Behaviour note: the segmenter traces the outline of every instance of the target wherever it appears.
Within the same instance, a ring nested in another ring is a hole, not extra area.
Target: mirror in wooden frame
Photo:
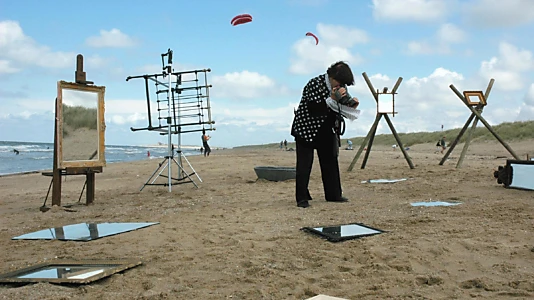
[[[58,81],[58,108],[58,130],[57,134],[58,142],[58,152],[57,150],[59,168],[78,167],[102,167],[106,165],[105,156],[105,135],[104,102],[105,86],[90,86],[62,81]]]
[[[394,107],[395,97],[394,99],[394,94],[390,93],[379,93],[378,96],[378,105],[377,109],[378,113],[395,114]]]
[[[486,105],[486,102],[484,94],[480,91],[464,91],[463,93],[466,100],[469,106]]]

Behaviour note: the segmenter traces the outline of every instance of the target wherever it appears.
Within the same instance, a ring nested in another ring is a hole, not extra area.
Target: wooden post
[[[86,205],[90,205],[94,202],[95,190],[95,174],[93,170],[88,170],[86,174],[86,180],[87,184],[86,191]]]
[[[378,125],[379,122],[382,116],[382,114],[379,114],[378,113],[377,118],[375,123],[371,129],[372,131],[370,132],[371,134],[368,142],[367,149],[365,152],[361,167],[361,169],[364,169],[366,165],[367,161],[371,151],[372,146],[376,133]]]
[[[363,140],[361,145],[355,156],[352,161],[348,169],[349,173],[353,168],[355,164],[359,158],[364,148],[366,147],[369,140],[376,130],[376,128],[378,125],[380,119],[380,115],[379,117],[378,113],[373,124],[370,130],[364,140]]]
[[[458,135],[454,141],[451,144],[449,148],[444,156],[440,162],[439,165],[443,165],[445,161],[446,161],[448,157],[452,152],[455,147],[469,126],[469,125],[475,117],[475,114],[471,114],[464,126],[460,131]]]
[[[52,206],[56,205],[61,207],[61,170],[59,169],[58,152],[59,143],[58,142],[59,119],[58,117],[59,105],[57,97],[55,103],[55,111],[54,134],[54,145],[53,169],[52,167],[53,175],[52,180],[53,184],[52,191]]]
[[[414,169],[414,166],[411,160],[411,159],[404,148],[404,147],[388,115],[384,113],[384,117],[390,128],[404,156],[407,161],[410,168],[410,169]]]

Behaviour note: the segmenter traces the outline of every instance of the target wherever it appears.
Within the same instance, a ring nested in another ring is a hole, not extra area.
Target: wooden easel
[[[61,194],[62,184],[61,177],[69,175],[86,175],[86,180],[84,186],[84,190],[86,187],[86,205],[90,205],[94,202],[95,194],[95,174],[102,172],[103,168],[102,166],[80,167],[68,167],[64,168],[60,167],[59,158],[60,153],[59,149],[60,145],[59,141],[61,122],[59,113],[61,105],[56,97],[55,102],[55,113],[54,136],[54,152],[52,172],[43,172],[42,175],[47,176],[52,176],[52,206],[61,206]],[[83,57],[80,53],[77,57],[77,67],[75,73],[75,83],[81,85],[90,85],[94,83],[86,80],[86,74],[83,70]],[[46,202],[45,198],[45,204],[39,209],[44,212],[50,209],[45,206]]]
[[[377,108],[377,114],[374,122],[369,132],[362,143],[358,151],[352,161],[347,171],[352,171],[355,164],[359,158],[367,143],[367,147],[361,167],[361,170],[365,168],[372,146],[378,125],[381,118],[384,117],[404,156],[408,163],[410,169],[414,169],[414,166],[403,145],[387,113],[380,113]],[[379,102],[379,94],[390,94],[395,95],[397,90],[401,83],[403,78],[399,77],[391,92],[387,92],[387,88],[384,88],[383,92],[379,92],[378,90],[375,90],[370,80],[365,72],[362,74],[378,106]]]
[[[459,92],[453,84],[449,86],[453,92],[457,95],[472,113],[454,141],[451,144],[448,150],[438,165],[443,165],[469,126],[470,123],[474,120],[471,128],[467,135],[466,140],[459,159],[455,168],[461,168],[463,161],[471,140],[473,132],[475,131],[479,119],[494,136],[509,152],[515,159],[519,160],[519,158],[515,152],[511,148],[493,129],[489,123],[482,117],[483,108],[487,105],[487,100],[489,96],[495,80],[492,77],[487,87],[485,94],[480,91],[464,91],[463,94]],[[481,100],[477,103],[475,103],[470,100],[468,96],[477,94]]]

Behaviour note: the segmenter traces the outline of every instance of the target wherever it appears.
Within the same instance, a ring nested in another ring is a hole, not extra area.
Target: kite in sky
[[[231,24],[234,26],[250,22],[252,21],[252,16],[249,14],[241,14],[236,16],[231,20]]]
[[[306,36],[310,36],[314,38],[316,42],[316,46],[319,42],[319,39],[314,34],[310,32],[308,32],[307,31]]]

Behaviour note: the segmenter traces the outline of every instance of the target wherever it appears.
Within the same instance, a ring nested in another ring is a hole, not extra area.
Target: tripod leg
[[[148,183],[160,169],[163,164],[167,161],[167,158],[165,158],[158,166],[158,167],[152,174],[149,178],[144,184],[141,188],[140,191],[142,191],[147,184],[148,186]],[[153,184],[157,178],[158,177],[159,177],[162,172],[163,172],[165,168],[163,168],[154,179],[150,184]]]
[[[173,160],[178,166],[181,170],[186,176],[195,186],[196,187],[198,188],[198,186],[194,181],[189,175],[190,174],[187,174],[181,165],[179,165],[177,161],[173,158]]]
[[[195,175],[196,175],[200,182],[202,182],[202,180],[199,176],[198,174],[192,166],[191,164],[185,155],[183,153],[181,154],[186,161],[189,166],[193,171]]]

